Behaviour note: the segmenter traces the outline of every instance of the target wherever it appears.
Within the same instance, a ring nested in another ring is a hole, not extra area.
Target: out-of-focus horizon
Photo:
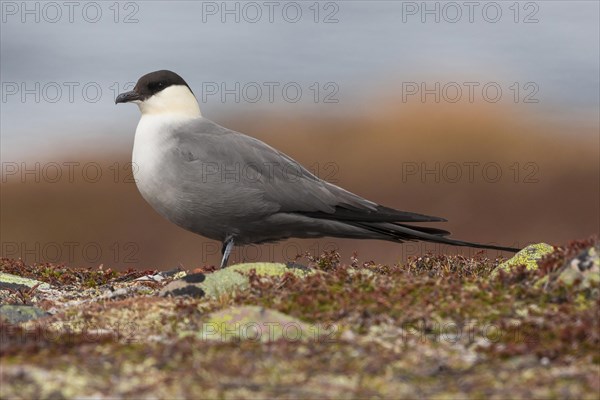
[[[130,178],[130,155],[139,112],[134,105],[116,107],[113,99],[145,73],[166,67],[182,75],[197,96],[204,116],[228,127],[259,138],[291,156],[323,178],[385,206],[448,218],[449,222],[435,225],[450,230],[457,239],[516,246],[543,241],[557,244],[598,234],[600,193],[599,150],[600,110],[598,2],[475,2],[472,9],[458,2],[271,2],[152,2],[76,2],[71,11],[59,2],[54,9],[41,2],[3,2],[0,45],[2,190],[0,207],[2,256],[80,265],[170,268],[180,263],[187,267],[219,263],[219,244],[177,228],[155,213],[142,199]],[[280,244],[238,249],[232,261],[290,261],[298,253],[338,249],[346,261],[356,249],[361,261],[394,262],[427,252],[475,254],[475,250],[420,243],[400,244],[327,238],[320,240],[288,240]]]

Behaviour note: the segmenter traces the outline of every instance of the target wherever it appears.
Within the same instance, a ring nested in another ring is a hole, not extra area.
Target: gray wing
[[[207,119],[200,118],[175,130],[174,136],[177,141],[176,148],[178,155],[187,166],[187,173],[197,174],[198,178],[208,170],[219,173],[221,182],[230,178],[232,186],[220,185],[215,184],[212,189],[216,192],[234,189],[237,202],[241,203],[240,213],[260,214],[271,213],[291,213],[300,214],[314,218],[346,221],[350,223],[373,222],[415,222],[446,221],[441,218],[401,211],[379,205],[320,179],[290,157],[259,140],[223,127]]]

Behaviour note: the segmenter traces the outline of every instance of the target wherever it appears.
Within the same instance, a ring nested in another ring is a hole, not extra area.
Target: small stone
[[[133,281],[142,282],[160,282],[164,280],[166,278],[160,273],[156,273],[158,274],[150,275],[145,275],[138,278]]]
[[[196,286],[192,285],[188,285],[186,286],[172,290],[169,294],[173,295],[174,296],[188,296],[196,298],[201,298],[205,295],[204,291],[200,288]]]
[[[203,273],[196,273],[188,275],[187,275],[180,279],[188,283],[199,283],[204,281],[206,277]]]
[[[0,305],[0,319],[3,319],[12,324],[17,324],[40,318],[51,315],[38,307],[23,305]]]

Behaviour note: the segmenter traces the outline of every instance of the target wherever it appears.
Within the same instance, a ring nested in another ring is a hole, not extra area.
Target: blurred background
[[[600,221],[599,3],[586,1],[484,2],[319,1],[229,2],[148,1],[118,2],[2,2],[0,77],[2,88],[0,137],[2,169],[0,204],[2,257],[21,258],[28,262],[63,262],[69,265],[168,269],[180,265],[189,268],[220,262],[220,244],[180,229],[157,215],[138,193],[131,172],[131,153],[139,112],[135,105],[113,105],[117,94],[130,89],[141,75],[159,69],[171,69],[184,77],[198,98],[203,116],[232,129],[252,135],[287,153],[324,179],[386,206],[448,218],[442,226],[459,239],[521,247],[533,242],[557,244],[598,234]],[[233,261],[292,261],[297,254],[337,249],[347,262],[355,251],[360,260],[391,264],[425,252],[475,254],[475,250],[423,243],[404,244],[325,238],[321,240],[294,240],[235,249]]]

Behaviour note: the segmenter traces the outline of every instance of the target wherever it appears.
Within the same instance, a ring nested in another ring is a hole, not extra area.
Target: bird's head
[[[198,117],[201,115],[198,103],[193,93],[188,85],[181,76],[171,71],[165,70],[161,70],[146,74],[139,79],[132,91],[119,94],[115,101],[116,104],[132,102],[137,104],[143,116],[144,115],[157,115],[161,114],[170,115],[177,115],[191,117]]]

